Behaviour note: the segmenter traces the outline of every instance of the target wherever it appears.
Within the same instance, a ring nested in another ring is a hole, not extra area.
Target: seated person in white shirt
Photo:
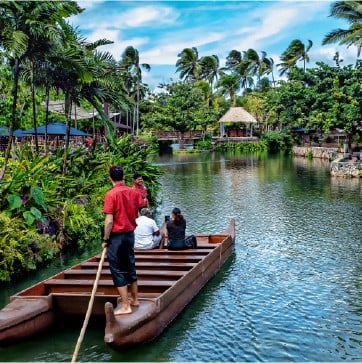
[[[135,244],[134,249],[151,249],[158,248],[163,237],[155,221],[151,217],[151,211],[147,208],[142,208],[139,213],[139,217],[136,220],[137,226],[134,232],[135,234]]]

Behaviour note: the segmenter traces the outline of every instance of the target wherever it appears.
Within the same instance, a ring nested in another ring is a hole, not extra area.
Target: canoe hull
[[[1,324],[0,339],[1,344],[4,345],[25,340],[50,328],[55,323],[55,315],[51,305],[51,299],[44,297],[40,298],[36,297],[34,298],[27,298],[23,299],[19,298],[13,298],[11,302],[6,307],[0,311],[0,320]]]
[[[140,306],[130,314],[119,316],[114,315],[113,306],[117,306],[119,295],[113,283],[108,262],[104,261],[92,309],[92,316],[105,317],[106,323],[104,341],[116,349],[120,349],[151,341],[161,333],[218,271],[234,250],[235,223],[233,219],[224,234],[196,235],[198,243],[197,249],[178,251],[170,251],[163,249],[136,251],[136,265]],[[11,297],[9,304],[0,310],[0,345],[7,345],[28,339],[53,327],[59,319],[75,316],[84,317],[87,311],[101,255],[97,255],[28,288]]]
[[[225,262],[231,255],[234,249],[234,238],[230,235],[220,244],[201,261],[194,268],[167,290],[158,298],[151,301],[140,300],[140,308],[143,304],[152,305],[142,321],[142,312],[137,311],[138,308],[134,308],[134,313],[120,316],[114,316],[112,304],[106,304],[105,308],[106,320],[106,324],[104,340],[116,350],[132,347],[152,340],[163,332],[163,331],[191,301],[205,285],[220,269]]]

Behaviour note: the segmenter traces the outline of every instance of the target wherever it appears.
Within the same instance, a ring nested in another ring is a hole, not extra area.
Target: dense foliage
[[[93,153],[83,146],[69,151],[69,164],[67,176],[62,175],[62,157],[63,149],[58,149],[55,155],[37,156],[32,148],[28,145],[17,151],[0,186],[0,281],[36,268],[50,260],[61,251],[68,248],[84,248],[88,244],[101,239],[101,229],[104,217],[102,211],[104,194],[111,186],[108,177],[110,165],[123,165],[125,172],[127,185],[132,185],[134,172],[141,171],[151,195],[151,203],[155,203],[159,186],[158,179],[160,172],[159,168],[151,164],[151,150],[138,147],[127,138],[123,138],[106,145],[96,145]]]

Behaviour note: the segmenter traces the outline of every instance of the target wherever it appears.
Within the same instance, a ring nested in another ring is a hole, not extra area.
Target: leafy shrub
[[[267,150],[267,145],[264,141],[261,141],[257,142],[235,142],[219,143],[214,147],[214,151],[222,152],[227,151],[231,151],[245,153],[251,153],[262,152]]]
[[[212,139],[211,135],[206,133],[207,134],[204,134],[202,138],[201,138],[195,143],[194,147],[198,150],[210,150],[212,146]]]
[[[289,134],[285,132],[280,132],[272,131],[263,135],[263,139],[266,143],[268,147],[268,151],[272,153],[278,152],[281,151],[291,151],[293,147],[293,140],[290,134]]]
[[[48,235],[40,235],[35,229],[29,229],[21,218],[10,218],[3,213],[0,213],[0,281],[9,281],[14,277],[18,277],[29,271],[34,270],[40,265],[43,265],[52,260],[59,251],[59,247],[54,238]]]
[[[125,171],[126,182],[130,187],[133,183],[133,174],[140,171],[150,194],[150,203],[154,204],[159,186],[158,177],[161,173],[161,169],[150,162],[153,150],[132,143],[129,136],[121,139],[109,140],[109,144],[97,144],[91,152],[83,147],[68,151],[67,175],[62,175],[63,158],[65,150],[61,148],[57,149],[54,155],[39,156],[27,145],[15,151],[4,178],[0,183],[0,210],[4,225],[0,227],[0,280],[6,280],[32,269],[50,259],[61,249],[83,248],[95,240],[100,240],[104,216],[102,212],[104,194],[112,187],[108,177],[110,165],[122,165]]]

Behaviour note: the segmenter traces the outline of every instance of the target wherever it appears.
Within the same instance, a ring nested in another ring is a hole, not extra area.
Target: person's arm
[[[107,214],[105,215],[104,230],[104,234],[102,246],[103,248],[106,247],[109,240],[113,225],[113,214]]]
[[[156,221],[151,218],[152,222],[152,229],[153,233],[152,231],[153,236],[158,236],[160,235],[160,231],[156,223]]]

